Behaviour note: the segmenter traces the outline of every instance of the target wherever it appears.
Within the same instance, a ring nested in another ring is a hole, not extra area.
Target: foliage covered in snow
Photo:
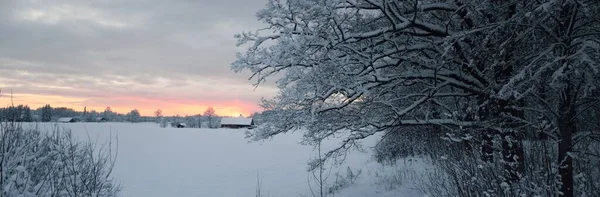
[[[108,141],[100,146],[91,141],[83,142],[73,138],[69,131],[63,131],[56,128],[52,131],[41,131],[37,128],[24,129],[21,125],[13,122],[1,122],[0,127],[0,187],[0,196],[14,196],[31,197],[35,196],[66,197],[76,196],[87,197],[107,197],[118,196],[121,186],[115,182],[111,175],[116,156],[115,143]]]
[[[234,71],[250,70],[257,85],[279,73],[284,75],[277,83],[280,91],[276,97],[262,102],[265,111],[262,124],[248,135],[251,139],[260,140],[294,130],[303,129],[306,143],[314,145],[322,139],[341,136],[344,141],[324,154],[324,159],[342,157],[350,148],[359,146],[360,140],[378,133],[389,133],[405,127],[426,126],[425,132],[435,131],[436,135],[465,145],[463,154],[501,167],[495,179],[483,179],[490,183],[500,182],[510,190],[525,195],[521,182],[528,179],[524,143],[525,139],[538,140],[548,138],[559,147],[550,157],[552,165],[545,165],[544,174],[559,174],[539,189],[556,188],[564,197],[587,193],[591,188],[575,190],[575,175],[584,171],[576,172],[574,161],[584,163],[598,160],[587,151],[588,140],[597,141],[600,137],[599,113],[600,87],[600,2],[587,0],[499,1],[476,0],[458,1],[318,0],[271,0],[258,14],[258,18],[267,28],[237,34],[238,44],[250,47],[231,65]]]

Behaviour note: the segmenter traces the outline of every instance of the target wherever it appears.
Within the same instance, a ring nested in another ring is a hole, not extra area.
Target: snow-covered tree
[[[52,107],[49,105],[45,105],[45,106],[41,108],[41,118],[42,122],[48,122],[52,120]]]
[[[535,124],[536,121],[549,123],[548,127],[540,129],[543,133],[558,142],[558,155],[557,162],[561,186],[560,191],[562,196],[574,196],[574,157],[584,156],[588,147],[577,146],[580,142],[588,140],[591,136],[599,135],[599,128],[588,124],[584,120],[590,117],[595,105],[600,101],[600,55],[600,15],[600,2],[596,1],[568,0],[556,0],[536,4],[530,12],[524,13],[521,24],[526,26],[520,35],[514,35],[523,37],[521,45],[515,45],[521,49],[514,49],[518,54],[516,75],[503,84],[499,92],[499,97],[524,97],[532,104],[523,110],[539,118],[532,120],[520,120],[526,124]]]
[[[210,128],[214,128],[215,126],[215,119],[216,113],[213,107],[209,107],[204,111],[203,116],[205,116],[207,118],[208,122],[208,127]]]
[[[484,160],[492,160],[494,137],[501,139],[501,153],[506,172],[501,179],[509,184],[519,181],[525,169],[522,142],[524,132],[532,129],[534,115],[555,122],[550,128],[560,132],[559,146],[560,182],[562,196],[573,196],[573,176],[570,152],[578,113],[587,110],[586,106],[597,101],[598,67],[598,2],[581,0],[501,1],[470,0],[466,1],[425,1],[419,0],[399,1],[377,0],[271,0],[258,14],[259,20],[266,24],[266,28],[236,35],[240,44],[248,47],[245,53],[240,53],[232,66],[234,71],[250,70],[257,85],[278,73],[283,73],[283,77],[277,81],[280,92],[275,98],[263,101],[261,105],[271,113],[263,115],[266,122],[252,132],[250,137],[259,140],[300,128],[305,129],[306,142],[317,142],[314,137],[344,136],[344,143],[325,154],[325,159],[343,154],[362,139],[380,132],[389,132],[395,128],[416,125],[442,126],[450,130],[461,131],[459,140],[480,142]],[[464,132],[466,127],[471,128],[469,132]]]
[[[107,119],[109,121],[113,121],[113,120],[115,116],[115,114],[110,107],[106,107],[103,113],[103,117]]]
[[[26,105],[19,105],[17,106],[10,106],[6,108],[0,108],[0,119],[3,119],[3,121],[7,121],[26,122],[30,122],[33,120],[30,107]]]
[[[131,111],[127,114],[127,120],[131,122],[139,122],[141,117],[141,116],[138,110],[136,109],[135,109]]]

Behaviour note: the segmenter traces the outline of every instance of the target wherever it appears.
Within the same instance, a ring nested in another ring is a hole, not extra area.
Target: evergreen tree
[[[24,106],[23,107],[21,113],[22,121],[25,122],[32,122],[33,120],[30,107],[26,105]]]
[[[42,122],[50,122],[52,119],[52,108],[51,106],[47,104],[41,110],[41,118]]]

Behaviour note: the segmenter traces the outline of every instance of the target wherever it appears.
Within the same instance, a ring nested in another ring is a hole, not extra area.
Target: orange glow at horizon
[[[52,107],[65,107],[73,109],[76,111],[83,111],[85,106],[87,111],[93,111],[102,112],[109,106],[113,112],[125,114],[134,109],[139,110],[140,114],[144,116],[154,116],[154,111],[161,108],[163,116],[173,116],[177,115],[182,116],[203,114],[208,107],[213,107],[217,115],[222,116],[248,116],[255,112],[261,111],[257,104],[251,102],[239,100],[203,101],[197,100],[165,100],[126,96],[108,99],[90,99],[74,97],[51,95],[23,94],[14,94],[11,102],[11,96],[3,93],[0,97],[0,107],[6,107],[12,105],[27,105],[34,109],[41,107],[49,103]]]

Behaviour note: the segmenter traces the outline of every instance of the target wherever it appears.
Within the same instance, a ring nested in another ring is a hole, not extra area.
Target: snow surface
[[[74,118],[70,117],[62,117],[57,120],[59,122],[69,122]]]
[[[252,121],[252,118],[236,117],[234,118],[222,118],[221,121],[221,125],[251,125]]]
[[[255,196],[257,173],[262,183],[262,192],[269,197],[281,197],[305,195],[311,196],[307,183],[307,161],[317,153],[311,146],[300,145],[301,134],[297,133],[282,135],[268,141],[248,143],[243,129],[161,128],[155,123],[58,123],[60,127],[70,129],[81,140],[90,139],[100,144],[112,136],[118,136],[118,157],[112,174],[123,186],[122,197],[154,197],[175,196],[182,197],[193,196],[232,197]],[[403,167],[384,167],[372,161],[370,154],[352,151],[348,156],[344,165],[340,167],[340,172],[345,172],[348,165],[354,170],[362,169],[363,173],[353,185],[334,195],[346,197],[378,196],[383,197],[422,196],[415,190],[411,180],[393,189],[382,187],[386,178],[396,170],[402,169],[416,172],[427,168],[424,163],[413,162]],[[50,130],[55,124],[43,123],[37,126],[45,130]],[[374,144],[375,140],[370,140],[365,147]],[[330,142],[326,147],[332,147],[336,144]]]

